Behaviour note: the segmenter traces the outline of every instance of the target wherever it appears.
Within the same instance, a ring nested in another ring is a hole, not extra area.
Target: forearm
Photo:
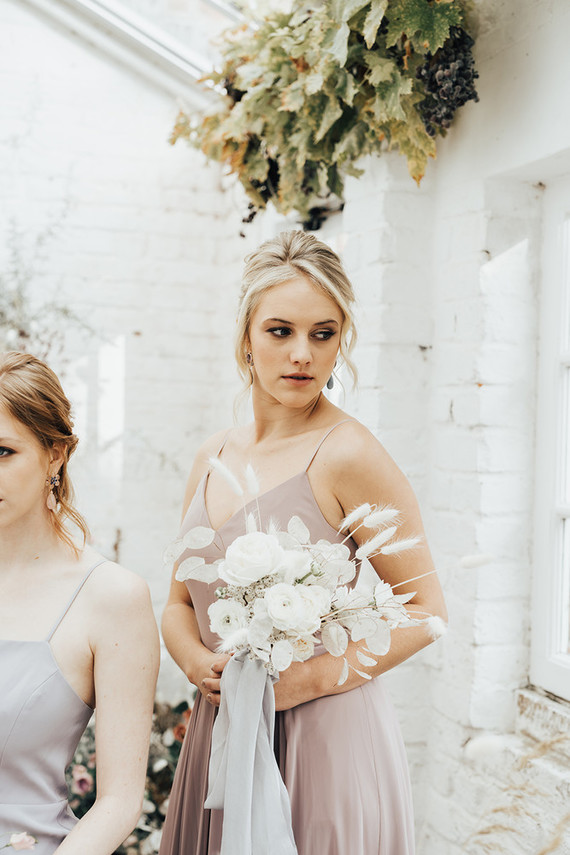
[[[162,621],[162,633],[166,647],[176,663],[192,683],[197,684],[198,676],[204,669],[204,664],[208,662],[208,668],[212,657],[212,652],[202,643],[196,616],[193,607],[184,603],[173,603],[167,605],[164,611]]]
[[[81,819],[57,849],[53,855],[112,855],[120,844],[126,839],[137,823],[141,812],[142,798],[133,798],[131,804],[122,797],[108,795],[98,798],[92,807]]]
[[[347,680],[341,685],[337,685],[343,666],[343,657],[336,657],[327,652],[304,663],[295,663],[282,675],[282,679],[275,684],[276,710],[285,710],[320,697],[344,693],[360,686],[370,681],[356,671],[366,674],[372,679],[398,665],[432,642],[434,638],[426,625],[414,627],[403,627],[393,630],[391,634],[391,644],[388,653],[382,656],[376,656],[367,652],[365,641],[349,642],[345,656],[350,666]],[[376,665],[364,666],[357,656],[358,649],[371,659],[376,660]],[[413,606],[408,606],[410,613],[414,611]],[[417,616],[425,617],[425,611]]]

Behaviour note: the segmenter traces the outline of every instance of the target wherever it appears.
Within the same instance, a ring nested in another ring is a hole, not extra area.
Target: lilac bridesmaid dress
[[[407,759],[396,715],[380,676],[361,687],[342,694],[320,698],[276,714],[276,755],[291,801],[293,831],[299,855],[414,855],[413,813]],[[216,710],[198,693],[178,763],[163,834],[159,855],[219,855],[223,812],[203,809],[208,783],[208,768],[212,729]],[[260,511],[262,529],[273,519],[284,530],[292,514],[298,515],[310,530],[312,543],[322,538],[336,543],[343,539],[325,520],[312,492],[307,471],[329,430],[320,442],[305,469],[245,506],[247,511]],[[187,582],[204,645],[214,652],[221,639],[210,631],[207,611],[222,580],[213,583]],[[223,556],[228,545],[245,531],[245,513],[239,510],[218,530],[213,543],[202,551],[192,550],[211,562]],[[206,474],[200,483],[182,525],[181,534],[198,525],[211,526],[205,504]]]
[[[53,655],[50,643],[52,637],[93,570],[106,560],[102,558],[88,570],[45,640],[37,641],[0,640],[0,846],[7,843],[11,834],[24,831],[37,838],[38,842],[33,851],[37,855],[52,855],[77,821],[68,804],[65,770],[71,761],[80,738],[93,712],[78,696],[62,674]]]

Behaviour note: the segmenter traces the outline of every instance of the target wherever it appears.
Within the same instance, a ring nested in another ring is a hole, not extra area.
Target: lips
[[[298,373],[300,374],[296,374],[284,375],[284,379],[301,380],[313,380],[312,376],[306,374]]]

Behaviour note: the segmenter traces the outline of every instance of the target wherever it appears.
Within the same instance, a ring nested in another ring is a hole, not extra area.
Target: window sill
[[[533,687],[518,690],[517,700],[516,732],[520,735],[531,739],[539,744],[543,744],[546,752],[554,751],[559,762],[570,762],[570,703],[547,693],[540,689]]]

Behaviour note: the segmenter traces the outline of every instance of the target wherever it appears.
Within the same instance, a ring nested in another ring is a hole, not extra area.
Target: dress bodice
[[[65,770],[71,761],[80,738],[93,712],[66,680],[55,659],[50,643],[51,638],[92,571],[102,562],[98,561],[86,574],[46,639],[36,641],[0,639],[0,845],[6,842],[11,833],[25,831],[39,839],[34,851],[39,855],[51,855],[77,820],[68,806]]]
[[[308,529],[313,543],[323,539],[333,542],[340,542],[344,538],[324,517],[312,490],[307,467],[281,484],[261,494],[231,516],[217,531],[213,542],[206,548],[186,551],[180,560],[190,555],[200,555],[208,564],[224,557],[227,547],[238,537],[245,534],[247,514],[254,513],[259,530],[266,531],[271,521],[286,532],[288,522],[293,515],[300,517]],[[226,583],[219,579],[209,584],[193,580],[185,581],[195,610],[203,644],[214,652],[220,642],[220,638],[210,631],[207,610],[209,605],[216,600],[215,590]],[[182,523],[180,536],[196,526],[210,526],[205,497],[208,473],[202,478]],[[357,545],[350,539],[347,543],[353,554]],[[356,584],[356,578],[351,584]]]

